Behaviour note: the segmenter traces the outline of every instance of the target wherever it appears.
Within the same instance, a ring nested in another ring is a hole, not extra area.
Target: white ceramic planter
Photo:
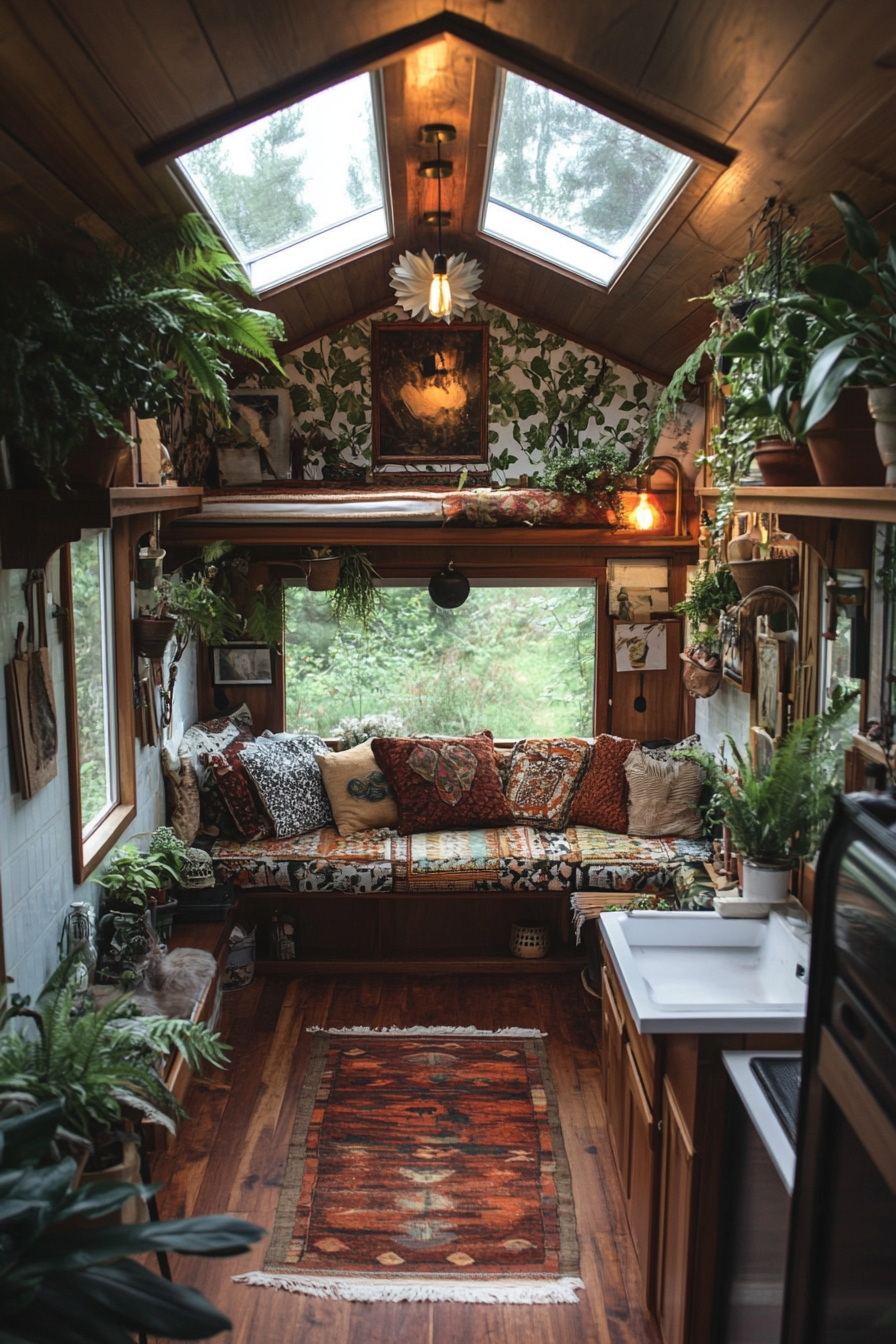
[[[743,865],[743,897],[747,900],[772,903],[779,903],[787,900],[791,866],[761,862],[756,860],[746,859]]]
[[[868,393],[869,410],[875,421],[875,436],[877,447],[886,470],[886,485],[896,485],[896,386],[869,388]]]

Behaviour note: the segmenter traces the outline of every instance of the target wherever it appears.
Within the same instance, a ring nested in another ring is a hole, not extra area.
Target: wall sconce
[[[455,569],[453,560],[449,564],[430,579],[428,587],[429,594],[435,605],[445,609],[454,609],[459,607],[466,601],[470,591],[470,584],[465,575]]]
[[[683,476],[680,462],[673,457],[662,456],[651,459],[645,472],[638,478],[637,492],[625,492],[619,499],[625,509],[627,525],[639,531],[646,532],[656,531],[663,524],[664,514],[655,494],[648,490],[650,479],[655,470],[661,467],[671,473],[675,482],[675,501],[674,526],[671,536],[678,537],[688,534],[682,532],[683,498]]]

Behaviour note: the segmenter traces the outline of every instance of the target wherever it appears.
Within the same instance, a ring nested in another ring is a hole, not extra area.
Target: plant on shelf
[[[560,446],[546,459],[538,474],[538,484],[544,488],[565,494],[584,495],[611,510],[616,506],[620,492],[628,486],[632,473],[630,452],[610,442],[598,444],[588,438],[578,443]]]
[[[174,1121],[187,1115],[159,1074],[170,1052],[178,1050],[192,1071],[199,1072],[204,1063],[223,1065],[227,1058],[227,1047],[204,1025],[177,1018],[143,1016],[125,995],[97,1008],[90,991],[79,991],[72,956],[55,968],[32,1008],[30,998],[14,994],[8,1003],[0,1000],[0,1101],[12,1093],[32,1106],[53,1099],[60,1101],[64,1128],[92,1144],[92,1155],[87,1168],[101,1169],[120,1159],[125,1108],[174,1132]]]
[[[811,429],[831,410],[845,387],[868,387],[871,410],[878,422],[878,445],[887,468],[887,484],[896,484],[896,275],[896,235],[883,246],[875,228],[845,192],[834,192],[831,196],[843,222],[847,248],[846,261],[821,263],[808,269],[804,278],[805,293],[790,297],[790,307],[814,328],[813,359],[803,390],[797,428],[801,433]],[[890,434],[880,434],[881,426],[891,427]]]
[[[724,611],[739,601],[741,596],[729,567],[725,564],[714,564],[707,558],[692,583],[690,592],[684,600],[676,605],[675,612],[686,616],[692,644],[718,653],[719,643],[717,628],[720,617]]]
[[[748,749],[740,749],[729,734],[725,739],[732,756],[731,764],[698,747],[684,749],[674,755],[697,761],[705,772],[713,794],[706,816],[708,823],[723,822],[730,831],[734,848],[744,856],[745,894],[754,894],[757,870],[778,870],[777,879],[784,887],[775,900],[786,894],[787,875],[797,859],[815,854],[830,816],[834,794],[839,786],[842,764],[838,764],[835,730],[856,697],[856,692],[845,693],[838,687],[826,712],[796,722],[779,742],[768,764],[753,766]]]
[[[160,888],[179,882],[182,859],[174,863],[167,852],[140,851],[132,842],[114,848],[106,869],[91,880],[106,891],[106,904],[128,911],[144,912]]]
[[[154,856],[164,864],[168,871],[168,880],[161,883],[163,887],[179,884],[182,876],[182,872],[187,850],[185,842],[178,838],[170,826],[157,827],[150,837],[149,854]]]
[[[29,459],[56,494],[67,485],[66,463],[91,430],[105,440],[123,436],[122,412],[132,406],[142,418],[162,414],[181,398],[185,379],[201,401],[227,425],[230,419],[227,378],[231,371],[224,357],[234,355],[279,368],[274,343],[283,337],[282,324],[274,315],[243,304],[254,297],[245,274],[201,215],[188,214],[173,222],[153,218],[124,223],[112,242],[78,229],[36,234],[18,242],[7,261],[0,305],[0,428],[14,453]]]
[[[83,1344],[88,1340],[112,1344],[129,1344],[139,1331],[171,1339],[205,1339],[232,1328],[230,1320],[194,1289],[163,1278],[130,1256],[162,1251],[216,1257],[241,1254],[265,1235],[262,1228],[237,1218],[211,1216],[124,1226],[97,1225],[135,1197],[133,1184],[98,1184],[75,1188],[78,1162],[70,1155],[58,1160],[54,1148],[63,1114],[60,1101],[48,1101],[29,1113],[0,1120],[0,1224],[3,1228],[2,1285],[2,1338],[12,1344]],[[88,1222],[73,1226],[72,1218]]]
[[[330,597],[330,606],[338,622],[348,621],[359,624],[365,631],[369,628],[379,608],[381,600],[374,582],[378,576],[367,554],[353,547],[341,547],[339,551],[340,564],[338,581]]]

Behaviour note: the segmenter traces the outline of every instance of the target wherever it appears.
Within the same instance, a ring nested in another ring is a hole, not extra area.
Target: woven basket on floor
[[[535,959],[545,957],[549,949],[549,934],[545,925],[527,925],[514,923],[511,930],[510,949],[514,956],[525,959]]]

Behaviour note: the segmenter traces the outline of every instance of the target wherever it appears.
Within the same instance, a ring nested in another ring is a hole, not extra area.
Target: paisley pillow
[[[219,752],[211,754],[204,753],[201,758],[203,764],[207,765],[216,783],[221,797],[238,833],[246,839],[259,839],[271,834],[271,825],[267,817],[261,811],[241,759],[245,744],[235,740]]]
[[[584,738],[526,739],[517,743],[513,751],[507,797],[518,823],[553,830],[564,830],[576,789],[589,761],[591,747]]]
[[[402,835],[441,830],[498,827],[512,824],[513,815],[502,789],[496,764],[491,733],[486,731],[467,738],[374,739],[370,742],[377,764],[386,777],[395,797],[399,816],[398,831]]]
[[[339,834],[345,837],[367,829],[385,827],[394,828],[398,821],[398,811],[393,794],[386,777],[378,765],[369,740],[347,750],[316,755]]]
[[[333,817],[316,755],[328,753],[327,745],[317,735],[298,735],[286,739],[262,738],[246,746],[241,755],[241,762],[254,784],[262,803],[271,819],[276,837],[282,838],[333,825]]]
[[[628,832],[628,812],[627,808],[628,788],[624,766],[629,755],[639,744],[637,740],[620,738],[605,734],[595,738],[591,759],[574,797],[568,820],[569,826],[584,825],[622,834]]]

